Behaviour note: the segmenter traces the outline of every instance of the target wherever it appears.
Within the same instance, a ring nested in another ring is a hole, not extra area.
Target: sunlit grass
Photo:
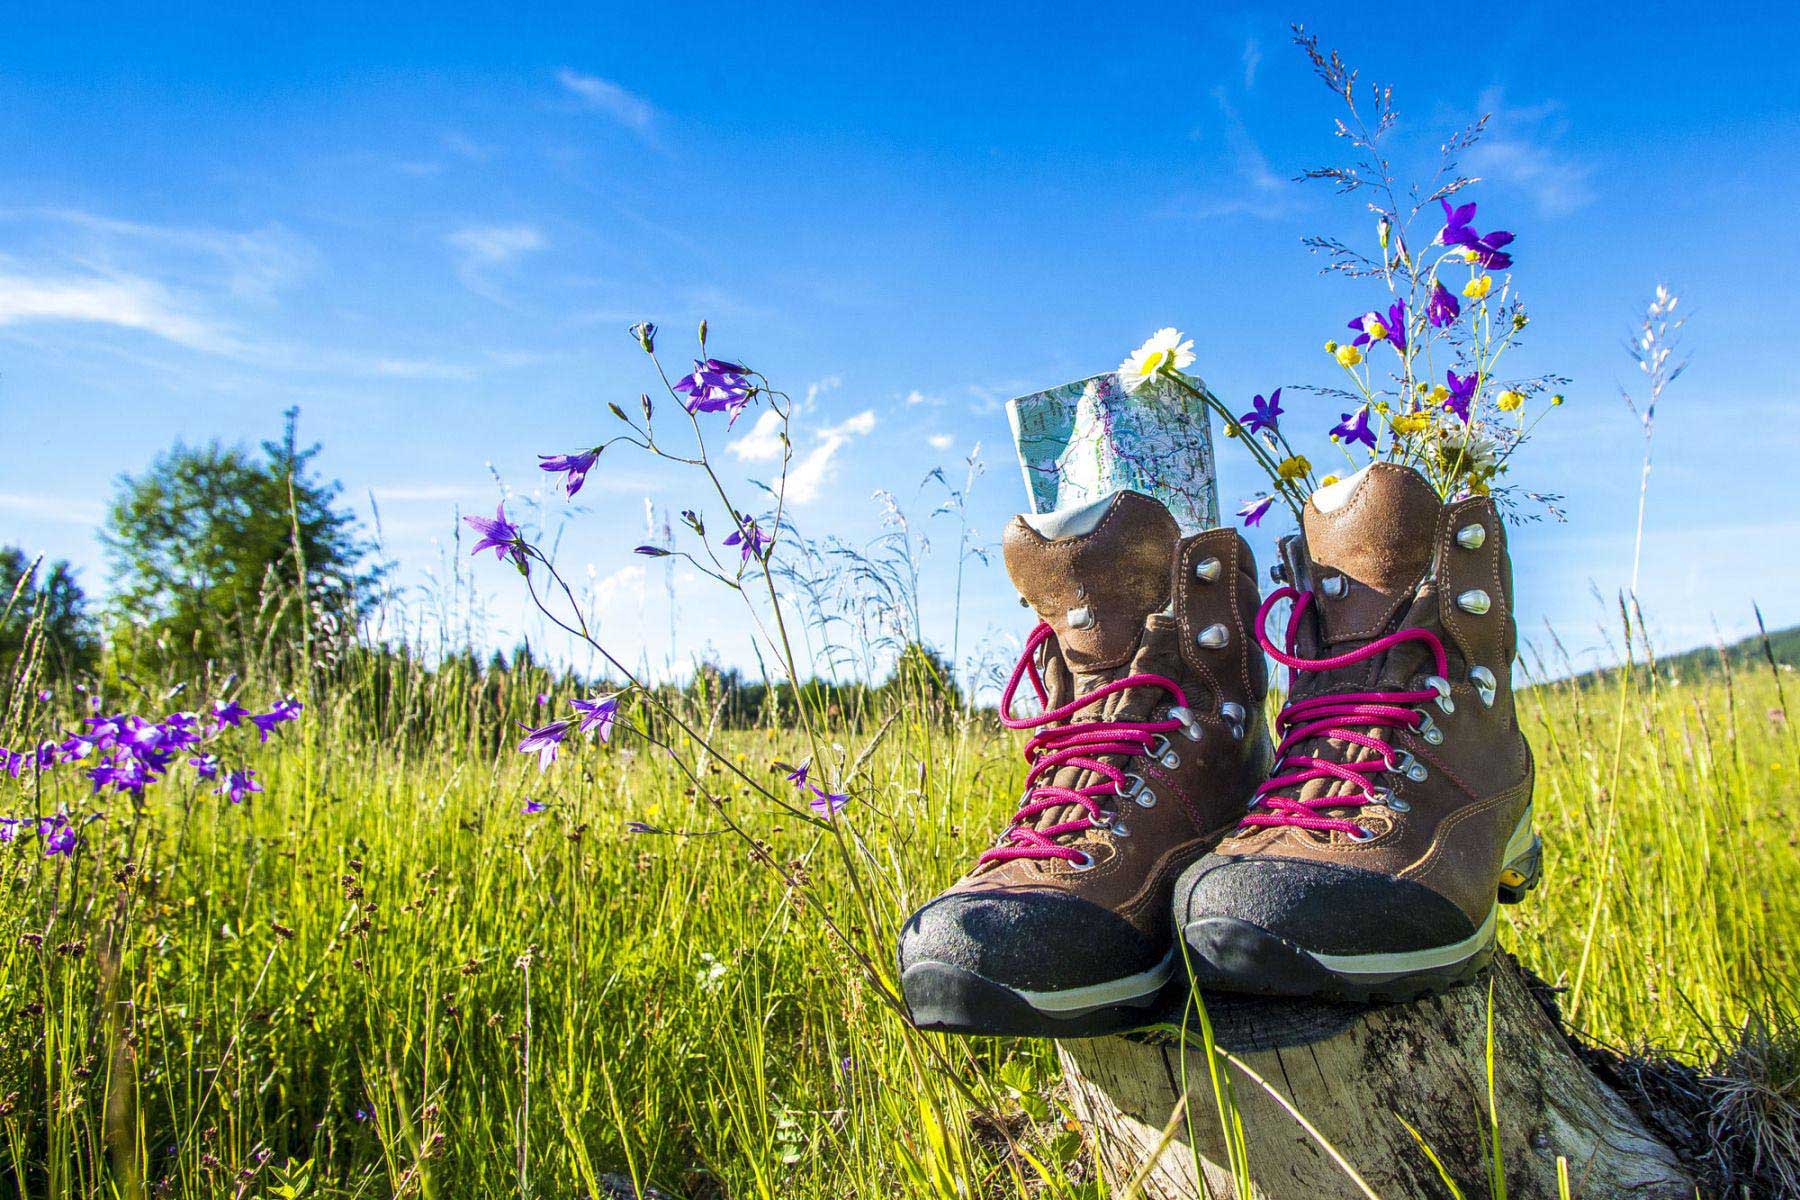
[[[306,719],[262,752],[267,793],[238,808],[200,790],[152,792],[140,813],[111,802],[76,859],[45,859],[31,838],[1,848],[0,1121],[19,1195],[233,1195],[630,1196],[635,1183],[681,1196],[1099,1196],[1101,1185],[1057,1095],[1051,1044],[923,1038],[906,1031],[888,1004],[892,932],[902,915],[961,872],[1009,811],[1022,774],[1014,745],[983,718],[897,716],[865,761],[840,831],[780,821],[717,761],[705,778],[727,800],[721,815],[641,740],[574,752],[546,774],[498,742],[503,721],[527,714],[536,684],[497,687],[386,665],[352,669],[315,693]],[[1547,852],[1545,885],[1508,914],[1504,940],[1545,979],[1570,980],[1603,874],[1597,855],[1610,803],[1617,805],[1614,850],[1577,1021],[1595,1039],[1705,1057],[1749,1009],[1793,980],[1800,929],[1800,854],[1792,821],[1800,753],[1769,670],[1668,681],[1641,672],[1627,683],[1625,748],[1616,796],[1607,797],[1616,695],[1613,684],[1544,686],[1521,699],[1539,771],[1537,810]],[[731,763],[774,784],[801,749],[785,730],[727,734]],[[94,808],[79,777],[50,772],[16,811]],[[7,737],[18,743],[73,718],[76,696],[60,694],[48,714],[22,704]],[[828,734],[853,763],[883,724],[873,719]],[[727,815],[768,844],[762,852],[721,831]],[[1215,1120],[1203,1080],[1187,1120]],[[677,833],[630,834],[627,820]],[[824,927],[830,912],[851,945]]]

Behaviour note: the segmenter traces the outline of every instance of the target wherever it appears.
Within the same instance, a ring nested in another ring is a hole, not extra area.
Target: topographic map
[[[1116,374],[1110,372],[1009,400],[1007,410],[1033,513],[1045,513],[1089,503],[1120,490],[1136,490],[1160,500],[1175,517],[1185,535],[1218,526],[1219,518],[1209,413],[1205,406],[1171,381],[1158,378],[1127,395]]]

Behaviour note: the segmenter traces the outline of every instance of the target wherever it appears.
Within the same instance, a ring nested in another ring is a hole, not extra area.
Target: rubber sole
[[[961,967],[929,960],[908,967],[901,977],[902,993],[916,1028],[969,1035],[1075,1038],[1103,1036],[1141,1027],[1153,1021],[1158,1003],[1174,973],[1172,957],[1156,981],[1145,981],[1148,991],[1110,1002],[1076,1008],[1059,1008],[1044,994],[1013,989]]]
[[[1190,976],[1197,987],[1260,995],[1361,1003],[1401,1002],[1447,989],[1474,978],[1488,965],[1494,953],[1498,903],[1519,903],[1538,884],[1542,869],[1541,840],[1531,834],[1526,848],[1510,857],[1497,888],[1497,904],[1474,935],[1460,943],[1387,954],[1337,955],[1315,952],[1242,919],[1204,916],[1185,925],[1182,931]]]

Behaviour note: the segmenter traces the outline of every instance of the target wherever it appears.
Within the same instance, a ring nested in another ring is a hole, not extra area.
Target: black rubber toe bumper
[[[901,930],[898,952],[902,991],[914,1023],[922,1028],[974,1034],[1069,1037],[1095,1036],[1143,1025],[1169,977],[1175,974],[1172,943],[1156,944],[1117,913],[1063,892],[975,892],[946,893],[914,914]]]
[[[1442,989],[1472,977],[1490,960],[1493,944],[1493,917],[1477,925],[1452,901],[1419,883],[1356,867],[1294,859],[1208,855],[1190,868],[1177,883],[1173,914],[1194,980],[1203,988],[1260,994],[1358,1001],[1399,1000]]]

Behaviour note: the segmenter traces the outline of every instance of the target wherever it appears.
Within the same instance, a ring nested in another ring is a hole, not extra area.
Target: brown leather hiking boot
[[[1254,625],[1270,656],[1290,668],[1290,696],[1277,721],[1277,763],[1236,831],[1182,877],[1173,913],[1188,946],[1191,971],[1202,988],[1349,1000],[1404,999],[1466,980],[1488,963],[1494,944],[1498,900],[1517,903],[1538,880],[1541,851],[1531,821],[1533,761],[1516,719],[1510,682],[1516,639],[1505,531],[1491,498],[1446,502],[1412,469],[1382,462],[1314,494],[1303,513],[1303,534],[1282,543],[1286,585],[1269,596]],[[1263,627],[1270,608],[1284,598],[1294,603],[1283,645],[1272,644]]]
[[[898,953],[903,994],[915,1024],[925,1028],[1004,1035],[1088,1036],[1139,1025],[1176,965],[1169,906],[1175,878],[1238,820],[1271,755],[1263,711],[1266,668],[1249,632],[1259,593],[1250,549],[1234,530],[1216,529],[1181,539],[1175,520],[1158,501],[1134,492],[1122,492],[1080,510],[1013,520],[1004,535],[1005,560],[1016,587],[1041,618],[1001,698],[1003,724],[1034,731],[1025,749],[1029,769],[1019,811],[1000,839],[957,884],[913,914],[900,933]],[[1013,694],[1027,677],[1042,703],[1041,716],[1012,717]]]

